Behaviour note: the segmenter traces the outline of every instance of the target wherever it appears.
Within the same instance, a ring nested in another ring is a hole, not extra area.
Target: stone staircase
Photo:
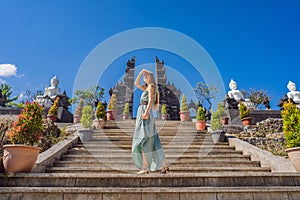
[[[232,147],[226,142],[213,143],[210,134],[196,131],[194,123],[190,122],[168,121],[156,121],[157,127],[167,160],[172,163],[169,174],[162,174],[158,171],[143,175],[136,175],[138,169],[134,166],[131,156],[131,148],[132,136],[135,124],[133,120],[126,121],[108,121],[105,129],[95,130],[92,140],[83,143],[79,142],[50,167],[46,169],[46,173],[37,173],[6,175],[0,175],[0,199],[212,199],[216,200],[229,199],[300,199],[300,173],[274,173],[268,168],[260,166],[260,162],[252,161],[250,157]]]

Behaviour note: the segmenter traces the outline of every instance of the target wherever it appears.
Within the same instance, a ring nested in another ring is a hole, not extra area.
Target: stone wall
[[[21,113],[22,108],[16,107],[0,107],[0,115],[17,115]]]
[[[252,119],[252,124],[257,124],[255,123],[260,122],[269,118],[281,118],[281,111],[279,110],[250,110],[249,115]],[[239,110],[237,109],[227,109],[226,112],[229,119],[229,125],[242,125],[239,114]]]
[[[285,147],[286,141],[284,137],[283,130],[283,124],[282,119],[278,118],[270,118],[260,122],[255,125],[248,126],[246,127],[240,126],[234,125],[236,126],[230,126],[225,127],[225,131],[228,133],[233,134],[238,138],[251,144],[260,148],[268,151],[271,152],[276,155],[286,156]]]

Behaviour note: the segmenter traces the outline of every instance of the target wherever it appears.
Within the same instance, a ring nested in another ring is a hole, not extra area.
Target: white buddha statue
[[[255,109],[255,105],[252,103],[250,99],[245,99],[243,94],[242,93],[242,92],[237,89],[237,84],[232,78],[229,84],[229,88],[232,89],[227,93],[229,97],[235,99],[238,103],[243,102],[248,109]]]
[[[292,99],[294,102],[294,103],[298,104],[297,107],[300,108],[300,91],[296,91],[296,84],[293,82],[289,81],[288,85],[287,83],[287,89],[288,87],[289,91],[287,94],[288,98]]]
[[[232,89],[228,92],[228,96],[231,98],[235,99],[237,102],[244,101],[244,97],[241,91],[237,90],[237,84],[232,78],[229,84],[229,88]]]
[[[51,100],[55,100],[56,96],[60,94],[60,89],[61,88],[57,87],[59,83],[59,81],[55,75],[51,80],[51,85],[52,86],[48,87],[45,88],[44,97],[46,96],[50,97]]]

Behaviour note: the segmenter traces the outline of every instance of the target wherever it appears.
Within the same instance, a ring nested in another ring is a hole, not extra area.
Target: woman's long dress
[[[154,116],[152,110],[149,112],[149,116],[147,120],[142,119],[142,115],[145,111],[147,107],[148,97],[148,92],[146,89],[142,94],[140,100],[140,105],[137,112],[136,119],[136,124],[134,133],[133,137],[132,148],[132,156],[135,164],[137,168],[142,169],[143,167],[142,150],[147,158],[149,169],[152,171],[159,170],[161,167],[165,157],[161,144],[158,134],[156,129]],[[156,96],[154,94],[154,99]],[[155,103],[155,98],[154,101]]]

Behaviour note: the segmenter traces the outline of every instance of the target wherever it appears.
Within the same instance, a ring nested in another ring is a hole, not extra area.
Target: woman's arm
[[[148,119],[149,113],[152,107],[154,99],[154,95],[155,87],[153,84],[149,84],[147,88],[148,92],[148,102],[147,107],[145,111],[142,116],[143,119]]]
[[[135,83],[135,84],[139,89],[143,90],[143,91],[147,89],[146,86],[140,84],[140,80],[142,75],[145,74],[145,70],[144,70],[140,71],[140,72],[137,77]]]

